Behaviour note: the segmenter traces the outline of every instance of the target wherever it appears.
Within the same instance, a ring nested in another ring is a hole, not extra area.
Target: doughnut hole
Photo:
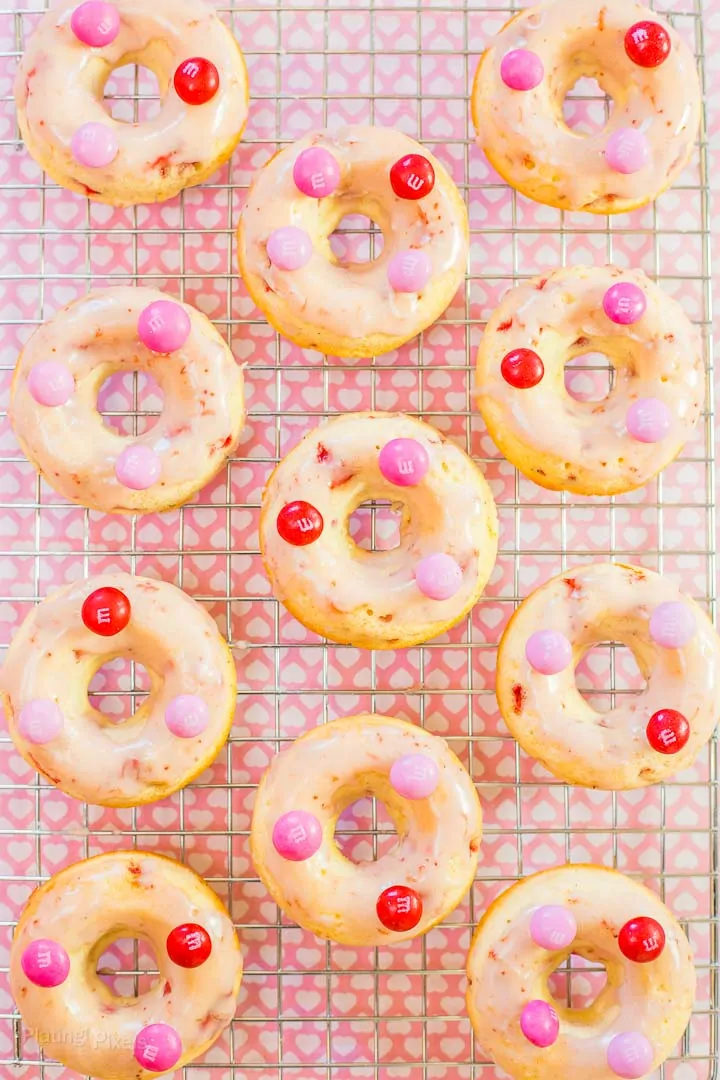
[[[347,213],[340,219],[328,237],[328,242],[335,261],[342,266],[354,266],[365,263],[371,263],[381,255],[384,245],[384,237],[381,227],[371,218],[363,214]]]
[[[591,77],[581,77],[568,89],[563,99],[562,112],[565,125],[578,135],[592,136],[603,130],[607,125],[612,111],[613,103],[612,99],[604,90],[598,79]]]
[[[555,969],[548,978],[548,990],[554,1002],[564,1008],[576,1010],[585,1010],[591,1008],[600,997],[608,983],[608,972],[604,964],[598,960],[586,958],[576,953],[570,953]]]
[[[566,391],[573,400],[580,402],[600,402],[606,400],[612,392],[615,382],[615,369],[613,363],[603,352],[589,352],[577,355],[566,362],[564,378]]]
[[[358,547],[371,551],[384,551],[397,549],[400,545],[403,519],[402,509],[386,500],[366,500],[351,513],[348,525],[351,538]]]
[[[336,823],[335,842],[344,856],[355,863],[377,860],[390,851],[397,842],[398,838],[394,820],[386,805],[379,799],[372,796],[367,796],[351,802],[341,813]]]
[[[102,714],[105,719],[114,724],[124,723],[137,713],[147,700],[151,687],[151,679],[147,670],[141,663],[122,657],[116,657],[107,661],[95,671],[88,688],[88,699],[92,707]]]
[[[148,992],[157,980],[159,974],[157,957],[154,949],[149,940],[123,936],[118,936],[101,942],[99,947],[102,951],[96,960],[96,975],[114,996],[121,998],[137,998]]]
[[[638,658],[632,649],[621,641],[605,641],[596,643],[584,655],[575,669],[576,684],[579,691],[597,713],[607,713],[620,703],[620,699],[643,694],[648,686]]]
[[[151,120],[160,113],[162,102],[159,80],[154,71],[147,67],[137,64],[127,63],[117,67],[111,73],[104,87],[105,108],[115,120],[124,123],[141,123]]]
[[[106,427],[119,434],[130,437],[143,434],[155,427],[163,410],[164,396],[162,389],[152,375],[142,370],[124,370],[115,372],[104,381],[98,392],[97,409],[101,416]]]

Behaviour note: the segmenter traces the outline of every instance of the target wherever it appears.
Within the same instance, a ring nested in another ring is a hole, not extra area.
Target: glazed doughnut
[[[66,306],[36,330],[18,359],[12,385],[9,414],[14,431],[24,453],[56,491],[73,502],[104,512],[137,513],[161,512],[183,504],[216,475],[236,447],[245,421],[243,375],[221,335],[201,312],[151,288],[119,287],[92,293]],[[154,427],[143,434],[127,437],[106,426],[97,408],[98,391],[111,374],[141,369],[156,379],[164,395],[163,411]]]
[[[632,789],[658,782],[691,765],[712,734],[719,718],[720,640],[706,613],[668,579],[641,568],[611,563],[590,565],[565,572],[547,582],[521,603],[504,632],[497,654],[496,696],[505,722],[525,751],[561,779],[574,784],[606,790]],[[641,695],[620,696],[613,710],[599,714],[581,697],[575,682],[575,668],[585,653],[598,643],[618,641],[630,648],[648,685]]]
[[[479,60],[471,98],[472,114],[479,142],[493,167],[510,185],[528,197],[559,208],[602,214],[626,212],[653,200],[679,177],[692,154],[700,123],[701,93],[694,55],[683,39],[660,15],[643,5],[625,0],[553,0],[518,12],[508,21]],[[595,79],[614,104],[603,130],[589,135],[574,132],[563,120],[564,97],[581,78]]]
[[[251,855],[258,874],[279,907],[298,924],[321,937],[356,946],[378,946],[419,936],[446,917],[460,902],[474,879],[482,830],[481,808],[471,777],[444,740],[410,723],[379,715],[362,715],[336,720],[309,731],[274,758],[259,787],[251,827]],[[383,801],[398,832],[398,843],[378,860],[354,863],[341,852],[333,838],[338,817],[350,804],[367,795]]]
[[[248,111],[248,80],[242,52],[227,27],[219,20],[214,5],[204,0],[133,0],[58,0],[37,24],[20,64],[15,86],[15,97],[21,134],[32,157],[60,185],[98,201],[121,207],[170,199],[183,189],[203,182],[230,157],[242,134]],[[151,69],[158,81],[162,103],[157,117],[128,124],[112,118],[104,102],[105,85],[114,69],[133,63]]]
[[[25,1026],[47,1055],[73,1070],[104,1080],[145,1080],[186,1064],[204,1053],[233,1019],[242,976],[241,949],[228,912],[210,887],[195,872],[167,857],[138,851],[121,851],[94,857],[67,867],[34,891],[20,918],[10,953],[10,986]],[[117,997],[96,972],[104,950],[121,937],[139,938],[153,945],[160,974],[148,991],[136,997]]]
[[[161,799],[190,782],[213,761],[228,735],[234,715],[236,684],[233,656],[209,614],[194,600],[172,584],[119,573],[101,575],[61,588],[34,608],[12,640],[0,676],[0,694],[12,739],[25,760],[65,793],[94,805],[133,806]],[[119,656],[144,664],[151,679],[150,694],[133,716],[118,724],[90,705],[87,688],[96,672],[106,663]]]
[[[260,548],[275,595],[304,626],[334,641],[375,649],[403,648],[435,637],[461,620],[479,599],[493,568],[498,546],[497,514],[491,492],[480,470],[464,452],[426,423],[406,415],[375,412],[338,416],[307,435],[282,461],[271,476],[263,496],[260,524]],[[400,545],[392,550],[370,551],[357,546],[349,534],[349,516],[366,500],[386,499],[402,509]]]
[[[509,462],[542,487],[588,495],[612,495],[642,486],[676,457],[698,423],[705,397],[705,375],[701,337],[678,303],[639,271],[608,266],[564,268],[511,288],[489,320],[477,359],[478,405],[491,436]],[[614,386],[603,401],[580,401],[570,396],[565,385],[565,364],[588,351],[604,353],[614,366]]]
[[[350,126],[331,132],[314,132],[275,155],[255,176],[242,212],[238,240],[240,271],[253,301],[277,331],[299,345],[343,357],[366,357],[394,350],[437,320],[450,303],[464,279],[468,251],[469,229],[465,204],[445,167],[416,141],[398,131],[382,127]],[[333,252],[328,239],[346,215],[365,214],[381,228],[385,245],[375,261],[341,263]]]
[[[555,1080],[576,1075],[585,1080],[637,1080],[661,1065],[674,1050],[690,1019],[695,995],[695,972],[689,942],[673,915],[653,892],[622,874],[596,865],[567,865],[534,874],[511,887],[492,904],[479,923],[469,952],[467,1006],[476,1036],[493,1060],[516,1080]],[[569,1008],[550,996],[548,977],[573,953],[607,969],[607,985],[587,1009]]]

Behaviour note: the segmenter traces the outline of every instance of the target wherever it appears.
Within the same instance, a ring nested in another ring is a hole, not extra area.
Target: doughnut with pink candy
[[[335,417],[311,432],[278,464],[264,491],[260,523],[260,548],[275,595],[304,626],[332,640],[372,649],[402,648],[432,639],[460,621],[480,598],[495,563],[498,544],[497,514],[490,488],[471,458],[434,428],[413,417],[398,413],[368,412]],[[401,515],[399,546],[388,550],[366,550],[354,542],[349,529],[349,518],[360,505],[373,500],[388,500]]]
[[[482,56],[475,77],[470,105],[479,143],[495,170],[513,187],[530,198],[562,209],[604,214],[626,212],[651,201],[678,179],[689,159],[698,136],[701,111],[701,91],[694,54],[683,38],[663,17],[633,0],[553,0],[519,11],[500,30]],[[613,102],[603,130],[590,134],[576,132],[563,121],[563,105],[566,95],[580,79],[594,79]]]
[[[674,459],[694,433],[705,399],[705,370],[701,334],[678,303],[635,268],[573,266],[530,279],[510,289],[488,321],[477,356],[477,401],[489,433],[505,457],[530,479],[542,487],[588,495],[612,495],[641,487]],[[565,381],[565,364],[589,353],[603,354],[613,366],[613,387],[603,400],[584,400],[569,394]]]
[[[230,916],[218,897],[196,873],[171,858],[142,851],[119,851],[90,858],[65,868],[35,890],[20,917],[10,951],[10,987],[26,1029],[48,1057],[81,1074],[104,1080],[149,1080],[201,1057],[234,1018],[243,969],[240,947]],[[141,939],[153,947],[160,973],[148,990],[136,996],[118,996],[96,971],[101,956],[113,942],[125,937]]]
[[[183,189],[203,182],[230,157],[242,134],[248,114],[248,80],[242,51],[209,0],[57,0],[39,21],[19,66],[14,92],[20,129],[29,153],[56,183],[98,201],[121,207],[170,199]],[[157,115],[128,124],[112,117],[104,99],[105,86],[113,71],[127,64],[142,65],[155,73],[162,101]]]
[[[696,976],[690,944],[675,917],[656,895],[641,884],[616,871],[595,865],[579,864],[558,867],[527,876],[499,896],[481,918],[469,952],[467,1006],[476,1037],[486,1053],[515,1080],[556,1080],[576,1075],[584,1080],[639,1080],[661,1066],[674,1050],[689,1022],[694,1004]],[[549,976],[573,954],[607,970],[607,983],[590,1006],[579,1007],[554,998],[548,984]]]
[[[472,779],[444,740],[408,722],[373,713],[335,720],[307,732],[274,758],[259,787],[251,826],[251,855],[261,880],[287,916],[319,936],[350,945],[376,946],[398,942],[423,934],[455,909],[469,888],[475,875],[482,832],[481,807]],[[374,861],[353,862],[341,852],[334,837],[338,818],[348,806],[367,795],[381,800],[392,818],[398,834],[395,846]]]
[[[11,389],[10,420],[22,450],[51,486],[68,500],[103,512],[144,513],[164,511],[184,503],[219,471],[236,446],[245,422],[243,374],[224,340],[209,320],[196,309],[154,289],[124,286],[95,291],[63,308],[35,331],[18,359]],[[104,423],[97,406],[98,392],[110,375],[141,370],[155,378],[164,396],[162,412],[154,426],[135,436],[125,436]]]
[[[212,618],[195,600],[172,584],[122,573],[102,574],[59,589],[34,608],[11,641],[0,676],[0,697],[12,739],[23,758],[57,787],[73,797],[98,806],[133,806],[162,799],[188,783],[212,763],[228,736],[235,709],[236,679],[233,655]],[[131,716],[117,720],[92,706],[87,691],[97,670],[118,656],[144,665],[150,678],[150,693]]]
[[[275,329],[300,346],[343,357],[366,357],[394,350],[437,320],[453,299],[465,276],[469,237],[467,211],[455,183],[441,162],[408,135],[384,127],[352,126],[311,134],[273,156],[255,176],[242,212],[238,237],[240,270],[251,297]],[[356,214],[368,216],[383,232],[383,249],[369,262],[341,262],[328,240],[345,216]]]
[[[622,564],[599,563],[567,571],[545,583],[521,603],[504,632],[497,656],[496,695],[505,723],[525,751],[565,782],[605,790],[627,790],[659,782],[690,766],[710,738],[720,717],[720,639],[705,611],[670,580],[648,570]],[[642,694],[618,694],[609,712],[597,712],[578,690],[574,668],[594,645],[617,641],[631,649],[647,685]]]

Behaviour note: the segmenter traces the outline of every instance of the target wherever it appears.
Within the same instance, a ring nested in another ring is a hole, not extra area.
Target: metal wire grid
[[[380,968],[377,950],[372,964],[352,965],[352,974],[370,976],[373,981],[373,1008],[361,1018],[373,1022],[373,1061],[349,1062],[336,1057],[333,1030],[337,1020],[332,1007],[333,982],[344,967],[336,961],[331,943],[324,944],[326,1000],[326,1011],[313,1019],[325,1025],[324,1052],[317,1065],[299,1065],[285,1055],[283,1037],[288,1023],[298,1021],[283,1012],[282,980],[299,975],[297,969],[287,967],[282,939],[291,929],[278,917],[274,927],[277,933],[276,975],[277,979],[277,1007],[272,1016],[237,1016],[229,1035],[229,1062],[220,1058],[185,1070],[187,1080],[200,1080],[200,1076],[222,1077],[262,1071],[263,1076],[291,1077],[325,1075],[331,1080],[354,1076],[421,1078],[480,1076],[492,1072],[492,1066],[473,1043],[469,1064],[446,1060],[429,1048],[428,1027],[435,1017],[428,1008],[428,979],[437,974],[460,975],[461,967],[433,965],[429,960],[426,939],[422,939],[419,965],[411,970],[422,979],[422,1010],[411,1018],[421,1023],[421,1047],[413,1062],[388,1060],[380,1051],[381,1024],[408,1018],[404,1015],[388,1015],[380,1006]],[[707,799],[709,827],[707,835],[709,869],[706,911],[688,921],[688,929],[704,935],[708,960],[698,967],[709,976],[709,1001],[701,1004],[696,1015],[707,1017],[707,1035],[695,1043],[691,1027],[678,1056],[696,1065],[696,1076],[718,1076],[718,1045],[720,977],[718,966],[718,925],[717,856],[716,849],[717,789],[716,757],[714,744],[708,759],[708,782],[672,782],[659,788],[659,809],[662,838],[660,857],[660,885],[663,896],[669,883],[683,874],[666,869],[666,846],[670,836],[683,832],[682,826],[666,824],[668,792],[680,787],[684,796],[701,787]],[[702,248],[702,272],[695,276],[702,293],[701,326],[705,335],[708,363],[708,403],[704,418],[704,440],[702,453],[684,458],[704,467],[705,490],[703,499],[680,504],[704,513],[706,545],[704,552],[706,589],[698,598],[715,614],[715,512],[713,360],[710,334],[711,314],[709,200],[707,181],[707,149],[704,134],[699,145],[699,182],[685,182],[678,186],[691,194],[697,211],[697,228],[659,229],[657,209],[653,210],[654,277],[663,281],[659,244],[662,237],[676,235],[697,236]],[[332,96],[328,91],[328,69],[333,56],[328,26],[330,14],[368,15],[370,31],[369,49],[356,52],[369,58],[373,92],[370,96],[370,123],[375,121],[375,17],[382,11],[415,15],[418,26],[418,44],[422,39],[419,26],[424,12],[464,16],[464,48],[453,52],[464,71],[465,85],[470,86],[479,43],[471,39],[470,19],[484,13],[509,15],[515,7],[501,8],[474,6],[473,0],[443,4],[385,3],[381,0],[317,0],[313,13],[324,20],[322,54],[324,77],[322,111],[325,124],[332,116]],[[616,519],[621,500],[597,500],[593,505],[607,513],[607,544],[599,552],[568,548],[568,516],[573,504],[562,494],[543,501],[543,508],[558,515],[560,528],[560,544],[557,550],[522,545],[523,511],[531,508],[525,486],[516,473],[512,498],[499,499],[499,509],[513,526],[516,543],[504,546],[501,557],[512,562],[512,590],[501,601],[514,606],[523,596],[521,577],[524,559],[547,556],[558,560],[563,569],[576,559],[617,555],[626,559],[633,554],[616,548]],[[225,17],[231,19],[241,41],[244,21],[259,12],[273,16],[277,27],[276,48],[255,52],[245,49],[252,77],[253,58],[274,56],[276,88],[271,92],[253,94],[254,100],[275,101],[276,136],[271,143],[248,132],[244,144],[262,144],[274,149],[288,140],[282,128],[282,103],[303,96],[284,91],[280,64],[288,54],[282,35],[283,20],[292,17],[293,9],[306,10],[302,2],[251,4],[240,1],[218,7]],[[446,646],[432,642],[419,651],[418,705],[418,718],[423,725],[439,694],[467,699],[468,735],[451,741],[460,752],[464,743],[469,751],[481,750],[490,737],[473,730],[476,700],[492,698],[492,690],[478,684],[473,671],[475,651],[495,648],[493,644],[476,641],[469,624],[461,642],[466,651],[466,689],[435,689],[426,685],[426,668],[435,652]],[[183,544],[179,548],[157,549],[156,556],[177,559],[177,584],[184,585],[186,555],[223,555],[226,565],[227,593],[223,596],[194,592],[201,602],[223,605],[225,624],[231,634],[233,605],[251,603],[256,597],[232,592],[231,558],[237,554],[251,555],[257,552],[231,547],[232,467],[238,463],[257,462],[257,457],[237,456],[226,470],[224,502],[208,504],[214,509],[224,508],[226,521],[226,547],[209,550]],[[464,417],[466,448],[470,453],[473,425],[477,420],[472,405],[473,348],[470,336],[472,291],[478,281],[498,278],[499,274],[468,274],[463,315],[446,315],[444,325],[464,328],[465,348],[464,363],[444,365],[444,370],[465,373],[465,406],[462,411],[425,408],[424,387],[423,339],[419,339],[419,395],[417,413],[438,424],[451,415]],[[33,589],[25,596],[0,596],[0,601],[38,601],[43,594],[41,570],[43,560],[66,554],[66,549],[41,543],[43,515],[64,504],[37,481],[33,501],[0,502],[0,510],[33,509],[35,517],[34,543],[28,555],[33,559]],[[45,246],[48,239],[64,231],[46,221],[47,194],[54,186],[43,179],[42,185],[25,188],[27,196],[40,199],[41,222],[37,228],[5,228],[0,236],[39,235],[40,258],[37,273],[27,274],[27,281],[37,282],[37,312],[35,320],[4,318],[5,326],[39,324],[53,312],[46,302]],[[520,750],[515,745],[513,778],[502,782],[513,789],[516,807],[515,827],[496,826],[489,831],[494,838],[505,835],[517,849],[517,877],[525,873],[524,841],[543,832],[541,827],[523,825],[522,801],[525,794],[544,785],[523,775]],[[224,318],[216,319],[231,341],[235,328],[262,325],[262,320],[235,317],[233,306],[234,261],[233,248],[233,193],[234,188],[232,166],[227,183],[206,185],[213,190],[228,190],[226,225],[211,231],[226,238],[227,252],[226,273],[212,276],[224,282],[227,304]],[[185,198],[180,198],[180,227],[163,229],[168,234],[179,233],[181,262],[178,273],[140,274],[138,264],[138,241],[142,231],[135,210],[132,228],[127,230],[126,241],[131,251],[133,279],[147,285],[159,276],[184,297],[188,279],[192,276],[186,269],[185,239],[204,230],[185,226]],[[22,1076],[28,1080],[56,1077],[55,1067],[46,1064],[37,1048],[27,1042],[16,1010],[0,1012],[0,1022],[12,1024],[14,1045],[12,1056],[0,1060],[4,1075],[16,1075],[11,1066],[23,1066]],[[155,832],[140,825],[136,809],[130,812],[128,826],[105,831],[94,827],[89,807],[82,808],[82,855],[87,856],[105,839],[123,838],[123,846],[151,847]],[[275,424],[275,447],[269,465],[280,459],[283,422],[298,415],[281,407],[283,384],[286,373],[281,360],[281,341],[276,337],[274,363],[253,365],[247,375],[251,383],[254,376],[271,376],[275,385],[277,408],[257,415],[262,422]],[[234,1045],[239,1024],[273,1025],[277,1032],[277,1061],[275,1066],[244,1061]],[[4,882],[37,882],[45,879],[42,845],[56,834],[44,824],[43,801],[51,790],[44,781],[35,780],[33,786],[34,820],[23,833],[33,839],[35,850],[35,872],[8,876]],[[274,605],[274,685],[261,691],[244,690],[243,700],[261,696],[274,702],[275,732],[269,741],[275,750],[287,742],[279,720],[283,694],[281,671],[284,641],[281,626],[281,609]],[[257,882],[255,877],[234,875],[233,833],[211,829],[192,829],[193,842],[219,836],[226,839],[226,874],[208,876],[208,880],[226,897]],[[664,511],[672,505],[664,499],[662,476],[657,483],[656,496],[643,504],[656,510],[658,525],[658,543],[640,554],[662,571],[666,554],[698,556],[698,552],[666,547],[663,526]],[[573,837],[603,833],[603,826],[579,826],[570,819],[571,790],[560,785],[554,790],[562,792],[564,824],[552,833],[570,861]],[[33,17],[47,6],[30,0],[26,10],[0,9],[0,16],[14,16],[15,48],[0,55],[4,65],[12,67],[21,51]],[[232,748],[250,737],[234,734],[224,751],[227,783],[216,783],[203,779],[193,787],[225,790],[228,822],[233,820],[233,794],[253,786],[233,781]],[[329,719],[329,694],[338,699],[357,697],[355,688],[329,688],[329,652],[322,644],[302,646],[322,650],[322,687],[306,691],[308,696],[321,696],[323,721]],[[557,229],[533,225],[529,231],[520,221],[517,196],[512,192],[512,279],[519,280],[526,275],[519,261],[519,241],[525,232],[556,234]],[[354,837],[369,840],[374,858],[387,839],[388,828],[373,801],[367,820],[352,832]],[[701,0],[695,1],[670,15],[670,19],[692,23],[701,75],[704,81],[704,60]],[[90,238],[103,236],[107,230],[91,227],[89,207],[84,232],[86,255],[84,280],[111,284],[114,279],[127,280],[127,274],[98,273],[90,261]],[[473,141],[469,123],[463,145],[464,175],[461,189],[469,198],[478,188],[489,191],[504,185],[473,182],[470,164]],[[332,415],[329,388],[332,372],[342,370],[325,357],[322,367],[294,365],[292,371],[317,371],[322,382],[323,406],[317,416]],[[618,237],[634,234],[647,234],[649,230],[627,226],[622,220],[608,220],[603,233],[607,260],[612,262],[614,243]],[[192,862],[186,830],[186,791],[178,793],[180,829],[165,830],[177,841],[177,857]],[[136,73],[131,92],[117,94],[121,107],[131,108],[136,120],[148,104],[141,79]],[[612,865],[618,866],[618,849],[626,833],[644,830],[624,827],[618,815],[618,796],[611,795]],[[615,646],[609,646],[610,705],[617,695],[632,691],[636,685],[618,676]],[[128,543],[112,553],[126,558],[129,569],[134,573],[139,558],[147,552],[137,544],[137,521],[132,520]],[[122,412],[136,433],[149,414],[134,376],[132,410]],[[370,654],[370,707],[382,711],[387,692],[378,681],[377,654]],[[98,553],[91,541],[89,512],[85,512],[82,551],[83,572],[89,573],[93,556]],[[562,263],[566,263],[569,239],[584,232],[583,226],[563,220],[560,237]],[[124,692],[134,709],[145,688],[132,667]],[[470,894],[468,914],[452,925],[460,929],[473,927],[479,914],[474,889]],[[129,970],[136,991],[146,973],[146,965],[138,953],[137,944]],[[371,379],[371,407],[377,407],[380,369],[375,358],[365,368]],[[377,506],[369,507],[369,544],[375,545],[382,512]],[[268,929],[268,923],[246,922],[237,924],[241,937]],[[15,784],[9,774],[0,786],[0,799],[26,789]],[[504,886],[514,880],[516,875],[488,875],[486,867],[483,880]],[[446,55],[444,51],[419,47],[411,53],[416,57],[419,73],[421,56]],[[417,133],[422,133],[422,87],[417,86]],[[567,1002],[573,1002],[573,960],[568,963]],[[409,970],[383,960],[382,975]],[[237,648],[267,650],[268,644],[234,642]],[[16,139],[0,141],[0,151],[20,149]],[[375,252],[376,234],[372,228],[366,230],[371,257]],[[400,361],[393,370],[418,372],[418,366]],[[476,778],[480,795],[494,786],[494,782]],[[52,280],[76,280],[77,274],[53,274]],[[180,510],[180,538],[185,539],[185,510]],[[496,457],[479,455],[486,468],[498,462]],[[483,229],[486,234],[505,231],[503,225]],[[245,974],[248,981],[263,975],[251,969]],[[17,556],[17,551],[8,549],[0,552],[3,557]],[[4,278],[18,279],[18,274],[0,274],[0,284]],[[365,99],[365,94],[345,95],[345,99]],[[462,1021],[462,1013],[444,1019]],[[20,190],[22,185],[10,183],[6,188]],[[242,504],[256,513],[257,504]],[[432,94],[433,99],[442,100],[443,94]],[[5,464],[15,458],[0,457]],[[383,100],[394,97],[383,92]],[[246,831],[235,835],[246,838]],[[397,100],[408,97],[398,93]]]

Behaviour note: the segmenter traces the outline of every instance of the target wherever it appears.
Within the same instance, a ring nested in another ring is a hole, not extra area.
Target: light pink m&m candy
[[[133,490],[144,490],[150,487],[159,480],[162,470],[162,464],[159,455],[149,447],[139,444],[125,448],[116,460],[115,473],[117,480],[126,487]]]
[[[314,855],[319,849],[322,843],[322,827],[318,819],[312,813],[302,810],[286,812],[277,820],[273,828],[272,839],[274,847],[281,856],[291,861],[305,861]]]
[[[36,402],[44,406],[53,407],[64,405],[73,395],[75,388],[74,378],[67,366],[57,361],[50,360],[41,362],[33,366],[27,376],[28,391]]]
[[[141,312],[138,321],[138,335],[143,344],[155,354],[169,354],[182,348],[189,338],[192,326],[190,316],[184,307],[170,300],[159,300],[153,302]]]
[[[395,292],[404,293],[421,293],[432,277],[432,261],[426,252],[419,250],[407,250],[395,254],[388,264],[387,271],[389,283]]]
[[[607,1065],[613,1073],[624,1080],[638,1080],[651,1071],[654,1057],[653,1046],[641,1032],[624,1032],[615,1036],[609,1043],[607,1053]]]
[[[545,905],[535,910],[531,916],[529,928],[532,941],[541,948],[553,951],[568,948],[575,939],[577,932],[577,923],[571,912],[560,905]]]
[[[307,232],[295,226],[285,226],[274,230],[270,235],[267,242],[267,255],[273,265],[284,271],[294,271],[302,268],[311,260],[313,252],[313,247],[311,239]]]
[[[415,568],[415,579],[419,590],[426,596],[431,599],[440,601],[449,599],[457,594],[462,585],[463,575],[461,568],[455,559],[444,553],[438,553],[427,556],[418,563]]]
[[[603,308],[605,313],[612,322],[622,325],[631,325],[638,321],[645,312],[647,303],[644,291],[638,286],[630,282],[618,282],[610,287],[603,296]]]
[[[394,790],[403,797],[413,800],[426,798],[433,794],[439,784],[439,769],[434,759],[428,755],[417,753],[403,756],[393,763],[390,772],[390,782]]]
[[[650,145],[646,136],[640,131],[634,128],[620,128],[612,133],[607,142],[605,150],[605,156],[608,166],[613,170],[622,174],[632,174],[641,170],[646,166],[650,158]]]
[[[302,151],[296,159],[293,170],[293,179],[297,188],[305,195],[319,199],[333,194],[339,185],[341,174],[340,166],[335,156],[323,147],[311,147]]]
[[[27,978],[35,985],[46,988],[50,988],[58,986],[65,982],[70,970],[70,960],[67,952],[58,942],[48,939],[38,939],[27,946],[21,957],[21,967]]]
[[[168,703],[165,713],[165,722],[170,732],[180,738],[192,738],[201,734],[207,727],[209,723],[209,711],[206,702],[198,695],[184,694],[175,697]]]
[[[119,145],[115,131],[107,124],[95,122],[88,122],[80,127],[73,135],[71,141],[71,151],[76,161],[81,165],[91,168],[102,168],[112,163],[118,155]]]
[[[670,601],[659,604],[654,610],[649,621],[649,633],[652,640],[662,647],[672,649],[682,648],[688,644],[695,635],[697,628],[695,617],[692,611],[688,605],[677,601]]]
[[[407,487],[416,486],[423,480],[429,468],[429,456],[424,446],[416,440],[411,438],[398,438],[392,440],[385,445],[379,453],[378,464],[381,473],[387,481],[397,486]]]
[[[156,1023],[147,1026],[138,1033],[134,1045],[134,1057],[142,1067],[156,1073],[163,1073],[173,1068],[182,1057],[182,1043],[178,1033],[172,1026],[162,1023]]]
[[[656,398],[642,398],[632,403],[628,409],[626,417],[626,424],[628,432],[632,438],[644,443],[656,443],[666,437],[670,430],[672,423],[672,415],[667,405],[662,401]]]
[[[88,0],[76,8],[71,17],[70,24],[72,31],[81,42],[92,47],[101,47],[111,44],[116,38],[120,29],[120,17],[117,9],[114,5],[103,0]]]
[[[566,669],[572,661],[572,647],[570,641],[562,633],[552,630],[539,630],[530,635],[527,641],[525,653],[527,661],[534,670],[544,675],[555,675]]]
[[[544,66],[540,57],[530,50],[520,48],[510,51],[503,56],[500,67],[500,74],[503,81],[510,89],[522,91],[532,90],[542,82],[544,75]]]
[[[540,1048],[547,1048],[556,1042],[559,1032],[559,1019],[557,1014],[550,1004],[543,1000],[539,999],[528,1002],[524,1007],[520,1017],[520,1026],[524,1036],[534,1045]]]
[[[37,745],[43,745],[51,741],[61,733],[64,727],[64,718],[59,706],[51,699],[35,699],[24,705],[20,711],[17,722],[20,735],[28,742]]]

